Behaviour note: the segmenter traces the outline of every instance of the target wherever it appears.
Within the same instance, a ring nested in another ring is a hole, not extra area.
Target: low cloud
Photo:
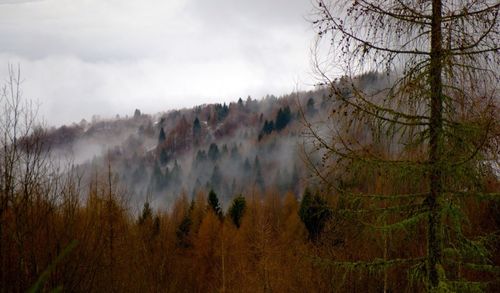
[[[309,84],[309,49],[312,37],[309,25],[304,19],[308,12],[308,4],[301,0],[287,1],[258,1],[248,2],[217,0],[215,4],[200,0],[144,1],[91,0],[87,1],[47,0],[21,5],[8,5],[0,11],[0,37],[4,40],[0,54],[0,78],[5,79],[7,64],[20,64],[24,81],[24,95],[41,103],[40,111],[49,124],[56,125],[77,122],[83,118],[88,119],[94,114],[106,117],[131,114],[136,107],[150,113],[205,103],[235,100],[248,95],[258,98],[268,93],[281,94],[294,90],[298,81],[300,86]]]
[[[45,1],[43,0],[0,0],[0,5],[7,4],[20,4],[34,2]]]

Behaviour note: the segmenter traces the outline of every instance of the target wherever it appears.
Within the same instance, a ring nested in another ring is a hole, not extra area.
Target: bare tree
[[[59,254],[64,247],[73,239],[65,239],[56,233],[57,228],[54,219],[57,207],[76,200],[76,195],[73,189],[76,182],[71,173],[65,173],[51,155],[50,148],[44,128],[39,124],[36,105],[24,98],[21,87],[22,83],[20,67],[8,66],[8,77],[1,88],[0,97],[0,254],[0,288],[7,291],[23,291],[29,288]]]
[[[485,193],[480,179],[491,175],[491,162],[498,162],[499,123],[498,114],[499,25],[498,14],[500,5],[497,1],[479,0],[424,1],[390,0],[325,1],[318,0],[313,22],[319,36],[313,59],[315,67],[323,82],[330,90],[332,108],[327,124],[315,125],[307,123],[313,150],[323,157],[318,163],[313,160],[314,152],[309,153],[312,170],[327,186],[335,188],[340,194],[367,199],[380,198],[394,202],[403,198],[405,204],[381,209],[386,212],[390,209],[404,216],[393,223],[385,224],[378,228],[391,230],[402,225],[421,223],[426,217],[427,249],[425,256],[405,260],[400,263],[425,261],[427,285],[433,289],[449,284],[460,286],[459,282],[448,282],[445,268],[455,261],[464,260],[471,250],[484,251],[484,246],[476,239],[466,239],[455,216],[464,199]],[[372,194],[373,190],[345,187],[346,173],[352,178],[369,170],[397,183],[385,194]],[[386,82],[380,82],[381,77],[368,71],[384,71],[387,75]],[[333,69],[340,69],[345,75],[339,79],[332,78]],[[443,249],[452,250],[455,256],[444,259]],[[325,56],[320,54],[325,40],[329,47]],[[377,85],[370,84],[370,76],[377,76]],[[486,258],[474,257],[481,264],[487,263]],[[386,260],[392,264],[400,262]]]
[[[10,243],[3,239],[4,235],[14,235],[17,239],[18,246],[21,247],[23,243],[19,234],[21,230],[11,231],[6,230],[4,216],[8,210],[27,211],[20,206],[26,205],[28,199],[29,189],[33,186],[33,182],[36,176],[34,169],[41,166],[36,164],[41,155],[41,151],[38,145],[33,146],[27,139],[32,133],[34,124],[34,113],[32,108],[22,100],[20,73],[20,69],[9,65],[8,70],[8,78],[3,85],[1,89],[0,96],[1,113],[0,118],[0,193],[0,238],[0,245],[1,283],[7,281],[4,272],[6,272],[5,256],[9,249],[2,244]],[[22,218],[24,222],[28,218]]]

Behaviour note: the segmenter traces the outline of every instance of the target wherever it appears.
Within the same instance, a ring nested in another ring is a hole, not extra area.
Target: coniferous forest
[[[69,125],[50,127],[41,124],[35,106],[23,93],[23,74],[21,66],[8,65],[8,79],[3,82],[0,100],[0,292],[498,292],[500,288],[500,188],[499,29],[498,16],[500,4],[495,1],[336,1],[316,0],[310,20],[317,38],[310,57],[319,81],[314,90],[259,97],[235,97],[233,102],[207,104],[149,114],[137,109],[125,117],[84,119]],[[332,64],[341,69],[341,74],[331,73]]]

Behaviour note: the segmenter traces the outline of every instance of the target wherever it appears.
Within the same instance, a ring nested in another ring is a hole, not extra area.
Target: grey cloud
[[[32,2],[36,2],[45,1],[43,0],[0,0],[0,5],[7,4],[20,4]]]
[[[41,99],[43,113],[51,124],[70,123],[97,114],[108,117],[130,113],[137,107],[148,113],[211,102],[232,100],[249,95],[258,98],[266,93],[280,94],[293,90],[298,77],[307,76],[309,61],[309,47],[312,34],[303,16],[308,13],[310,2],[301,0],[253,1],[205,0],[146,0],[142,1],[110,0],[53,0],[36,2],[31,5],[6,5],[0,11],[0,36],[2,43],[0,50],[0,78],[4,78],[7,62],[20,63],[26,80],[26,96]]]
[[[224,0],[214,0],[210,1],[198,0],[191,0],[188,5],[190,9],[200,17],[206,24],[211,25],[216,24],[229,29],[235,26],[245,26],[286,25],[298,25],[303,18],[309,11],[311,7],[310,1],[304,0],[275,0],[271,1],[267,0],[240,1]]]

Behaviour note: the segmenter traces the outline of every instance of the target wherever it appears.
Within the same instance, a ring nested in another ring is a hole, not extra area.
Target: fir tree
[[[159,137],[158,138],[158,145],[163,145],[163,143],[164,143],[166,139],[166,135],[162,126],[160,129]]]
[[[220,206],[219,200],[217,194],[213,191],[215,190],[211,189],[208,195],[208,205],[211,210],[220,218],[224,217],[223,216],[222,210]]]
[[[274,128],[278,131],[280,131],[284,129],[289,123],[291,119],[291,111],[289,106],[286,106],[284,109],[280,108],[278,112],[276,117],[276,121],[274,124]]]
[[[213,143],[211,143],[209,147],[208,153],[207,154],[208,158],[214,162],[218,160],[220,154],[219,151],[217,144]]]
[[[246,208],[246,201],[245,199],[241,194],[233,199],[233,201],[228,211],[228,213],[232,220],[234,225],[238,228],[240,227],[242,218]]]
[[[221,152],[221,156],[223,157],[227,155],[229,151],[227,145],[225,144],[223,144]]]
[[[197,167],[203,165],[207,159],[207,155],[205,151],[203,150],[198,150],[198,151],[195,158],[193,162],[194,167]]]
[[[311,241],[317,241],[327,222],[332,216],[332,210],[328,206],[327,201],[316,194],[312,194],[310,190],[306,188],[304,192],[300,206],[299,215],[307,230]]]
[[[231,149],[230,153],[230,157],[233,162],[235,162],[239,161],[241,157],[240,156],[237,145],[235,143]]]
[[[152,210],[148,201],[147,200],[144,204],[142,212],[138,220],[138,223],[141,225],[148,221],[148,220],[152,220]]]
[[[187,248],[191,247],[190,234],[192,223],[191,214],[190,210],[185,216],[182,220],[177,228],[176,233],[178,247],[179,246],[183,248]]]
[[[265,135],[271,134],[274,129],[275,129],[274,122],[272,121],[265,120],[264,124],[259,134],[258,138],[259,142]]]
[[[193,135],[193,139],[194,145],[198,146],[200,142],[201,130],[201,125],[199,120],[198,117],[196,117],[193,122],[193,130],[192,128]]]
[[[315,102],[313,98],[309,98],[306,105],[306,110],[308,115],[314,115],[317,111],[315,107]]]

